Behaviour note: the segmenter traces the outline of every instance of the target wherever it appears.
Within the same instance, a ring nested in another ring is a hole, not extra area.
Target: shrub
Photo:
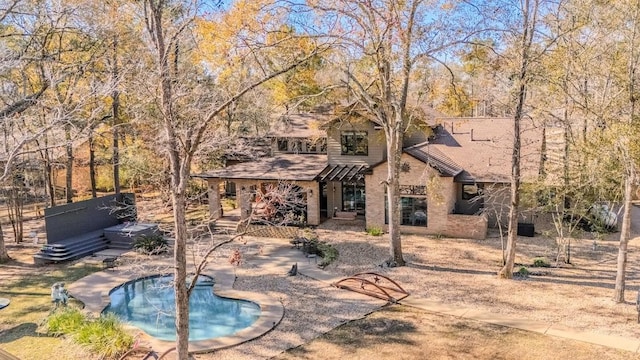
[[[318,253],[323,259],[319,266],[323,268],[327,266],[336,260],[337,260],[339,253],[337,249],[331,245],[326,243],[318,243]]]
[[[316,254],[321,255],[319,251],[318,250],[319,241],[315,238],[311,238],[306,241],[303,245],[303,252],[307,254]]]
[[[384,233],[382,229],[378,227],[370,227],[366,229],[367,234],[373,236],[380,236]]]
[[[514,275],[525,278],[529,276],[530,273],[526,267],[523,266],[519,268],[519,269]]]
[[[225,198],[221,199],[221,204],[224,209],[227,209],[232,210],[237,208],[237,204],[236,200],[229,198]]]
[[[550,263],[545,259],[540,257],[538,257],[533,260],[533,267],[550,267]]]
[[[125,331],[119,319],[113,314],[107,314],[93,321],[87,322],[72,335],[73,340],[87,349],[92,352],[98,354],[103,358],[113,358],[125,352],[130,349],[134,341],[133,337]]]
[[[77,308],[71,307],[66,307],[58,309],[51,313],[45,321],[46,329],[47,333],[55,336],[68,335],[76,343],[105,359],[114,358],[130,349],[134,340],[132,336],[125,331],[120,321],[114,314],[110,314],[94,319],[90,319]]]
[[[85,316],[79,309],[72,307],[63,307],[57,309],[47,317],[45,321],[47,334],[48,333],[54,336],[58,336],[66,334],[71,334],[77,330],[87,321]]]
[[[166,252],[168,248],[168,243],[164,236],[158,233],[148,235],[142,235],[134,240],[133,247],[137,252],[147,254],[158,254]]]

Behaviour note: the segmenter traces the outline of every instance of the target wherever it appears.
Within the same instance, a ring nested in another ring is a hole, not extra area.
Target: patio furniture
[[[106,257],[106,258],[102,260],[104,268],[105,269],[113,269],[116,267],[116,263],[117,257]]]
[[[300,249],[301,246],[305,246],[303,245],[309,240],[303,237],[297,237],[293,239],[289,242],[297,249]]]

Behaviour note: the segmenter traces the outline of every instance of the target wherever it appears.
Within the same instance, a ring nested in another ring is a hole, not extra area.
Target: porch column
[[[221,210],[220,187],[221,179],[208,179],[208,201],[210,217],[210,220],[215,220],[219,219],[222,215]]]
[[[236,192],[237,194],[237,198],[239,199],[241,215],[241,220],[247,220],[251,215],[251,192],[249,184],[245,182],[237,182]]]
[[[307,188],[305,190],[307,194],[307,225],[318,225],[320,224],[319,187],[317,183],[313,183]]]

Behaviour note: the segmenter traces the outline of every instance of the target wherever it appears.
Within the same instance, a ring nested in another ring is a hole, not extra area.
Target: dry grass
[[[497,276],[502,261],[500,237],[491,237],[485,240],[438,238],[411,235],[403,237],[403,250],[409,266],[391,269],[378,267],[388,256],[388,240],[386,236],[378,237],[368,236],[360,231],[344,231],[320,230],[321,238],[332,243],[340,252],[339,260],[326,270],[346,275],[364,271],[381,271],[400,283],[412,294],[444,303],[523,317],[528,319],[545,321],[596,333],[633,337],[640,337],[640,327],[637,323],[635,304],[636,291],[640,283],[640,238],[633,238],[629,244],[625,303],[617,304],[613,301],[617,251],[616,234],[610,234],[608,239],[599,240],[594,251],[592,239],[573,239],[571,264],[561,263],[558,267],[536,268],[531,266],[535,258],[542,257],[553,265],[556,258],[555,240],[542,237],[519,237],[516,262],[521,266],[526,266],[533,275],[525,279],[501,280]]]
[[[37,250],[39,246],[31,245],[20,245],[8,244],[8,251],[15,261],[0,265],[0,277],[1,281],[0,296],[11,299],[10,305],[0,311],[0,348],[9,352],[23,359],[73,359],[88,358],[87,354],[78,346],[61,338],[47,336],[39,328],[45,318],[53,308],[50,295],[50,288],[53,283],[60,281],[70,283],[97,270],[95,267],[78,264],[52,265],[37,268],[33,266],[32,256]],[[82,306],[72,301],[69,306]]]
[[[577,360],[606,359],[613,360],[640,359],[640,355],[590,344],[551,337],[519,330],[447,316],[431,314],[415,309],[399,306],[392,306],[371,314],[364,319],[354,321],[339,327],[311,342],[275,357],[279,360],[292,359],[482,359],[570,359]]]

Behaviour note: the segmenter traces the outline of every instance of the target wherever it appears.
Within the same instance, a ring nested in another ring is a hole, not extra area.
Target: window
[[[427,207],[426,200],[422,198],[416,198],[402,197],[400,202],[401,210],[401,225],[418,226],[427,226]]]
[[[427,226],[427,203],[425,198],[413,197],[401,197],[400,199],[401,225],[412,226]],[[387,198],[385,193],[385,224],[388,224],[388,213]]]
[[[304,143],[300,140],[295,140],[294,142],[293,140],[292,151],[293,152],[297,154],[298,153],[304,153],[305,151],[304,146],[303,148]]]
[[[367,132],[363,131],[343,131],[341,135],[342,155],[368,155],[368,139]]]
[[[321,139],[320,138],[319,144],[320,142],[320,153],[326,154],[327,152],[327,139],[325,138]]]
[[[345,211],[355,211],[364,212],[365,206],[365,187],[364,183],[352,182],[343,182],[342,187],[342,194],[343,204],[342,209]]]
[[[465,200],[470,200],[478,196],[479,196],[479,188],[477,185],[465,184],[462,187],[462,199]]]
[[[326,153],[326,138],[318,138],[320,139],[309,140],[307,143],[307,151],[310,153]]]
[[[278,138],[277,141],[277,147],[278,151],[280,151],[284,152],[288,151],[288,140],[285,138]]]

